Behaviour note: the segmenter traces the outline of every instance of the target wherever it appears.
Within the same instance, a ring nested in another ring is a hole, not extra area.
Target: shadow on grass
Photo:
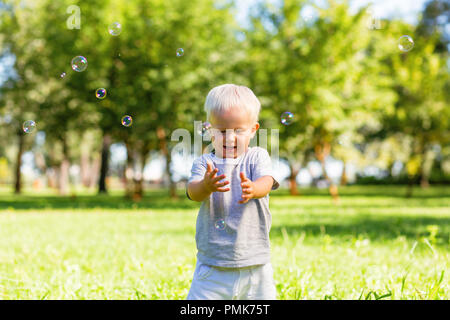
[[[19,210],[59,209],[118,209],[122,210],[133,209],[171,209],[175,210],[186,209],[194,209],[200,207],[200,203],[189,200],[182,191],[178,192],[178,199],[172,199],[167,195],[167,191],[162,190],[148,192],[140,201],[134,201],[130,199],[126,199],[123,195],[93,195],[71,196],[67,196],[31,195],[4,195],[0,196],[0,210],[10,209]]]
[[[338,187],[338,192],[340,196],[347,197],[392,197],[405,199],[442,198],[450,198],[450,186],[446,185],[434,185],[428,188],[421,188],[418,186],[414,186],[412,197],[408,198],[405,197],[407,190],[407,185],[382,185],[378,186],[372,185],[366,185],[362,186],[356,185],[350,185],[348,186],[342,186]],[[301,198],[302,196],[317,197],[329,196],[329,192],[327,188],[322,189],[312,188],[298,188],[299,196],[292,196]],[[271,195],[282,196],[291,196],[288,189],[280,189],[271,192]]]
[[[367,237],[371,240],[391,240],[401,236],[411,239],[417,239],[430,236],[430,232],[426,227],[432,225],[437,226],[437,232],[435,236],[439,243],[448,244],[450,233],[450,217],[403,216],[393,214],[388,216],[368,215],[362,214],[352,218],[344,218],[336,223],[325,222],[321,222],[319,217],[315,217],[314,222],[309,221],[305,221],[305,223],[280,225],[272,226],[270,233],[271,238],[283,237],[283,229],[290,235],[299,235],[303,233],[312,236],[319,236],[323,234],[327,234],[333,237],[348,238],[356,238],[360,235]],[[329,215],[321,217],[329,219]],[[337,215],[336,220],[340,220]]]
[[[108,195],[89,195],[63,196],[43,194],[44,195],[34,194],[16,195],[9,193],[0,193],[0,210],[10,209],[25,210],[54,209],[162,209],[170,210],[193,209],[198,209],[201,203],[189,200],[185,194],[185,189],[177,189],[178,199],[172,199],[168,196],[168,192],[164,189],[159,190],[148,190],[140,201],[133,201],[124,197],[122,193],[115,193]],[[285,198],[290,200],[299,201],[297,205],[304,208],[313,207],[317,208],[324,207],[331,207],[334,205],[325,202],[331,199],[326,189],[305,188],[307,189],[300,189],[300,196],[290,196],[288,189],[281,189],[271,192],[270,197],[275,200],[281,201]],[[405,186],[348,186],[339,188],[342,199],[353,197],[384,197],[404,199]],[[423,190],[417,189],[412,198],[406,200],[417,206],[417,200],[442,198],[443,199],[450,198],[450,188],[443,186],[435,186]],[[312,197],[325,200],[324,204],[310,204],[302,203],[301,200]],[[354,203],[342,205],[342,207],[367,207],[367,204]],[[386,205],[374,202],[373,206],[384,206]],[[426,206],[434,207],[434,205],[428,202]],[[435,206],[443,206],[439,201]]]
[[[285,223],[281,218],[277,221],[278,225],[273,225],[271,231],[271,238],[283,237],[283,228],[290,235],[299,235],[304,232],[308,235],[319,236],[324,232],[330,236],[343,237],[357,237],[361,234],[368,237],[372,240],[393,239],[402,236],[413,239],[423,236],[430,236],[426,226],[433,225],[438,226],[437,239],[445,244],[449,242],[450,224],[450,217],[446,216],[438,217],[424,214],[407,216],[394,213],[387,215],[365,214],[363,208],[361,213],[350,216],[342,215],[338,213],[328,214],[315,214],[311,216],[298,215],[295,221],[290,220]],[[148,190],[142,200],[137,202],[127,199],[122,194],[69,196],[65,197],[54,195],[26,195],[0,194],[0,210],[10,209],[19,210],[71,209],[75,210],[92,209],[128,210],[143,209],[178,210],[198,210],[201,204],[188,199],[185,194],[185,190],[177,190],[178,199],[170,199],[167,190]],[[342,197],[357,196],[377,195],[381,197],[403,198],[403,194],[394,192],[395,188],[375,187],[365,187],[361,188],[351,187],[343,188]],[[426,198],[445,198],[448,191],[444,191],[440,188],[432,188],[426,191],[428,197],[418,198],[418,200]],[[278,190],[270,195],[280,201],[285,197],[291,200],[297,197],[288,197],[288,190]],[[328,198],[326,190],[310,190],[310,195]],[[318,208],[323,207],[333,209],[333,205],[311,205],[305,206],[299,201],[297,206],[305,208],[310,207]],[[389,208],[393,203],[382,205]],[[377,206],[375,201],[370,207]],[[369,207],[366,204],[357,207]],[[345,207],[356,207],[349,205]]]

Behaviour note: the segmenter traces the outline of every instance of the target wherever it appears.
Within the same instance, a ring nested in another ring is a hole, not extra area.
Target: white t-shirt
[[[230,181],[230,192],[214,192],[206,199],[202,203],[197,217],[196,228],[197,259],[205,264],[223,267],[244,267],[263,264],[270,262],[270,246],[269,233],[271,226],[271,214],[269,210],[269,194],[259,199],[252,199],[243,204],[238,203],[242,195],[240,172],[244,172],[247,178],[254,181],[263,176],[272,176],[274,180],[272,190],[278,189],[279,184],[273,176],[272,171],[271,159],[266,149],[259,147],[250,147],[246,152],[237,158],[217,158],[214,153],[204,154],[194,161],[188,183],[194,181],[203,179],[207,168],[207,161],[213,164],[213,169],[218,168],[217,176],[226,174],[225,180]]]

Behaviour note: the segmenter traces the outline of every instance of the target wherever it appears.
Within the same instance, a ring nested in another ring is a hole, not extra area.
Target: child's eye
[[[247,129],[235,129],[233,130],[235,134],[240,135],[245,134],[247,131]],[[226,135],[227,131],[227,130],[226,130],[218,130],[216,131],[222,135]],[[227,129],[230,130],[232,129]]]

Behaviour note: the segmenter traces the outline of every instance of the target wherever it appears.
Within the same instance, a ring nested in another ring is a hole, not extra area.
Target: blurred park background
[[[200,204],[188,201],[183,193],[195,153],[187,163],[174,149],[173,132],[181,127],[198,136],[194,121],[206,121],[202,105],[209,90],[226,82],[249,86],[261,102],[260,129],[279,130],[279,161],[275,174],[282,188],[271,193],[271,210],[275,220],[271,235],[278,293],[280,299],[325,298],[365,298],[448,299],[447,286],[450,204],[450,0],[396,1],[281,0],[277,1],[186,0],[80,0],[1,0],[0,5],[0,140],[0,244],[0,292],[3,298],[154,298],[182,299],[187,294],[195,261],[195,217]],[[89,63],[84,72],[72,71],[71,59],[83,55]],[[410,51],[400,50],[398,41],[403,34],[411,37],[415,44]],[[286,111],[295,115],[291,124],[283,126],[279,117]],[[119,35],[112,36],[107,29],[115,21],[123,26]],[[37,128],[29,133],[23,132],[24,121],[34,120]],[[132,115],[133,123],[127,128],[120,123],[123,115]],[[99,100],[94,93],[99,88],[107,89],[107,98]]]

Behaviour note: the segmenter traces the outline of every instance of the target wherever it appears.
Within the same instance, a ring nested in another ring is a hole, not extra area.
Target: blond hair
[[[212,89],[208,94],[205,102],[204,109],[207,114],[207,120],[209,121],[212,113],[216,114],[234,107],[240,108],[249,114],[252,121],[257,123],[261,106],[260,102],[251,89],[247,87],[233,84],[223,84]]]

